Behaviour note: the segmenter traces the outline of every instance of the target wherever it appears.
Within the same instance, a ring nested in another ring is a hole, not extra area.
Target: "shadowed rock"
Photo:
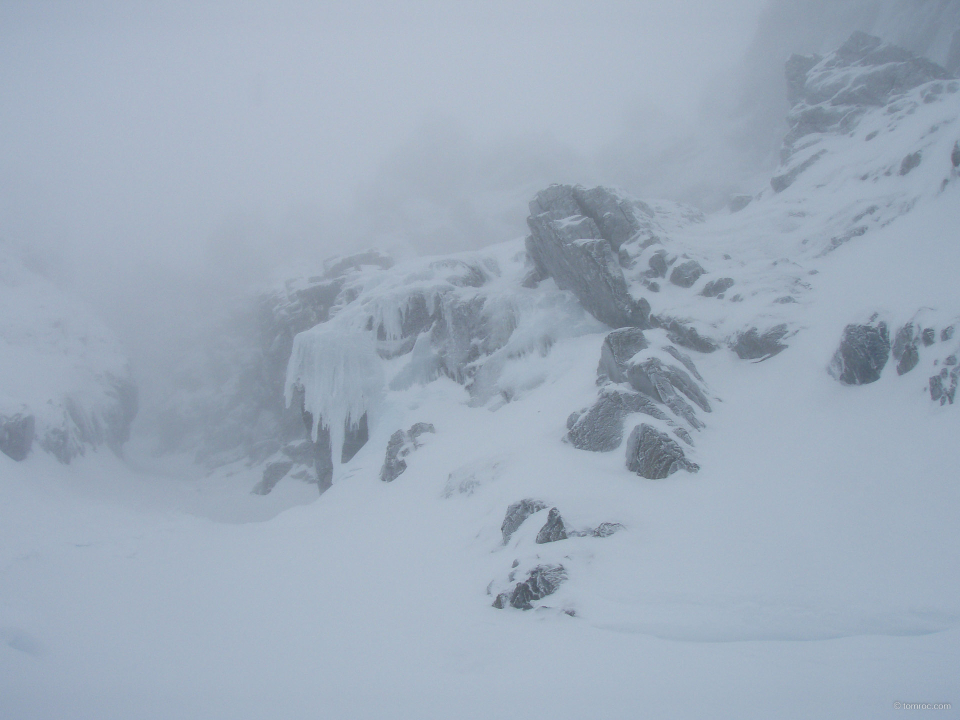
[[[625,367],[632,357],[642,350],[647,349],[649,345],[640,329],[636,328],[623,328],[607,334],[601,348],[601,355],[598,370],[598,376],[601,380],[605,378],[616,383],[626,382]]]
[[[876,315],[870,323],[861,325],[853,324],[845,326],[840,343],[828,371],[844,385],[864,385],[878,380],[890,354],[891,348],[888,329],[885,322],[876,320]]]
[[[629,223],[616,217],[610,208],[614,202],[612,193],[601,188],[587,191],[563,185],[553,185],[539,193],[531,203],[528,223],[532,234],[527,239],[527,251],[541,275],[553,277],[559,287],[574,293],[584,308],[599,320],[613,327],[635,326],[649,327],[649,304],[642,300],[637,302],[630,296],[618,259],[617,250]],[[604,193],[611,195],[607,200],[596,200]],[[592,205],[585,204],[585,198],[591,200]]]
[[[435,428],[431,423],[415,423],[408,431],[397,430],[389,439],[380,475],[382,482],[392,482],[407,469],[406,457],[422,445],[419,441],[420,436],[426,433],[435,433]]]
[[[550,511],[546,522],[537,535],[535,543],[542,544],[568,539],[563,520],[558,509],[554,507]]]
[[[700,294],[705,297],[716,297],[724,293],[735,284],[733,279],[728,277],[720,278],[719,279],[707,282]]]
[[[596,452],[607,452],[617,449],[623,441],[624,421],[627,415],[638,412],[666,421],[667,417],[649,398],[640,394],[605,389],[591,408],[570,414],[567,422],[568,432],[567,437],[571,444],[578,449]]]
[[[929,381],[929,389],[932,401],[937,401],[942,405],[954,403],[958,382],[960,382],[960,365],[950,370],[943,368],[938,375],[932,376]]]
[[[510,538],[528,517],[546,508],[546,504],[539,500],[531,499],[527,498],[510,505],[507,510],[501,528],[503,539],[503,544],[507,544]]]
[[[0,416],[0,450],[9,457],[18,462],[24,460],[30,452],[35,436],[35,420],[32,415],[17,414],[8,417]]]
[[[530,572],[529,576],[524,582],[518,583],[512,593],[501,593],[494,602],[493,606],[502,610],[508,605],[518,609],[529,610],[533,608],[533,603],[556,592],[567,576],[563,565],[540,565]]]
[[[649,479],[663,479],[681,469],[697,473],[699,466],[687,460],[684,452],[679,444],[667,435],[646,424],[641,424],[635,428],[628,439],[626,464],[630,471]]]
[[[919,356],[917,343],[919,339],[913,323],[908,323],[899,329],[894,339],[891,352],[897,363],[897,375],[902,375],[915,368],[919,361]]]
[[[751,328],[745,332],[737,334],[730,347],[741,359],[765,359],[775,355],[788,347],[782,341],[788,332],[786,324],[781,324],[767,330],[761,334],[757,328]]]
[[[255,485],[251,492],[258,495],[265,495],[269,494],[279,481],[287,475],[293,466],[293,461],[280,461],[267,464],[264,469],[261,481]]]
[[[719,346],[712,339],[703,336],[693,327],[682,323],[672,318],[653,316],[652,321],[656,325],[666,330],[668,338],[674,343],[683,347],[704,353],[714,352]]]
[[[669,278],[671,283],[683,288],[691,288],[705,271],[703,267],[695,260],[688,260],[676,266],[671,273]]]

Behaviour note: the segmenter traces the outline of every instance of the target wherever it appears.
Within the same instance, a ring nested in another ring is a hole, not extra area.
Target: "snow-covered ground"
[[[958,194],[954,191],[872,236],[869,245],[842,249],[816,280],[806,324],[788,351],[761,363],[744,363],[725,351],[697,359],[719,401],[695,450],[702,471],[651,482],[624,471],[621,453],[588,454],[561,443],[566,415],[590,400],[602,333],[563,340],[549,353],[550,380],[497,410],[468,407],[463,387],[443,379],[395,397],[394,415],[434,423],[439,431],[408,459],[409,469],[391,484],[377,477],[389,425],[383,425],[318,502],[314,487],[286,479],[267,497],[245,494],[256,478],[175,479],[138,472],[102,450],[65,467],[41,452],[19,464],[0,456],[0,716],[13,718],[530,717],[896,718],[894,703],[954,703],[937,717],[956,717],[960,644],[959,414],[928,401],[921,376],[898,377],[890,366],[879,382],[863,387],[841,387],[825,371],[844,323],[865,308],[939,303],[960,308],[954,228]],[[494,610],[485,586],[536,555],[563,560],[570,576],[547,608],[528,612]],[[586,537],[537,546],[531,537],[541,523],[529,520],[504,548],[499,530],[506,505],[526,496],[543,497],[574,527],[620,521],[626,528],[608,538]],[[465,467],[480,481],[472,494],[445,493],[451,469]],[[904,259],[902,236],[914,238]]]

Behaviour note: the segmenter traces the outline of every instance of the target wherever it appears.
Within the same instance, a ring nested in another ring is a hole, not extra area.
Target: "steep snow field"
[[[256,478],[219,475],[197,480],[151,475],[100,450],[65,466],[41,452],[18,464],[0,455],[0,714],[10,718],[448,718],[452,717],[899,718],[893,703],[954,703],[936,717],[960,717],[956,668],[960,667],[960,443],[960,414],[930,401],[923,372],[898,377],[891,362],[878,383],[843,387],[825,372],[844,324],[879,308],[955,312],[960,306],[957,187],[952,188],[869,237],[836,250],[812,281],[790,349],[761,363],[743,362],[726,350],[696,358],[712,396],[719,399],[693,454],[702,471],[651,482],[625,471],[622,453],[583,453],[561,442],[568,413],[592,402],[602,331],[563,339],[544,357],[534,354],[515,362],[514,372],[546,378],[519,400],[497,408],[469,406],[465,389],[445,378],[392,395],[366,446],[338,474],[319,502],[315,487],[286,478],[266,497],[246,495]],[[539,497],[558,508],[572,528],[617,521],[626,527],[609,538],[582,537],[538,546],[532,540],[547,512],[528,520],[504,547],[499,529],[507,505],[523,497]],[[516,559],[524,567],[561,560],[570,576],[544,608],[525,613],[490,607]],[[437,426],[394,483],[381,483],[378,474],[390,431],[420,420]]]

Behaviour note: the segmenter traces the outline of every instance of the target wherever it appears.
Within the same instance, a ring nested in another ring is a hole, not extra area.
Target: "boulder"
[[[877,381],[890,355],[891,347],[887,323],[877,320],[875,315],[868,324],[851,324],[846,326],[842,334],[840,344],[832,360],[828,371],[844,385],[862,385]]]
[[[693,327],[685,324],[675,319],[661,316],[652,316],[652,322],[667,331],[668,338],[674,343],[683,347],[703,353],[711,353],[718,349],[718,344],[710,338],[703,336]]]
[[[628,439],[627,448],[627,469],[649,479],[663,479],[681,469],[691,472],[698,472],[699,466],[687,460],[684,452],[680,445],[666,434],[658,431],[650,425],[642,424],[635,428]]]
[[[527,498],[508,506],[501,528],[503,539],[503,544],[506,545],[513,534],[522,524],[528,517],[546,508],[546,504],[539,500]]]
[[[31,450],[35,435],[35,417],[28,414],[18,413],[11,416],[0,416],[0,451],[12,459],[19,462],[25,459]]]
[[[695,260],[688,260],[674,267],[669,279],[671,283],[683,288],[691,288],[696,282],[705,272],[704,268]]]
[[[648,259],[649,269],[646,274],[650,278],[665,278],[668,270],[667,254],[665,250],[658,250]]]
[[[605,538],[612,535],[625,527],[619,523],[614,523],[604,522],[591,532],[592,537]]]
[[[533,569],[526,580],[517,584],[512,593],[501,593],[494,602],[494,607],[502,609],[509,605],[517,609],[528,610],[533,609],[533,603],[556,592],[562,583],[567,577],[566,571],[562,565],[541,565]]]
[[[546,522],[537,535],[535,543],[542,544],[568,539],[563,520],[557,508],[553,507],[550,511]]]
[[[730,345],[731,349],[737,354],[740,359],[747,359],[762,360],[774,356],[788,347],[782,341],[788,331],[786,324],[780,324],[767,330],[762,333],[755,327],[736,335]]]

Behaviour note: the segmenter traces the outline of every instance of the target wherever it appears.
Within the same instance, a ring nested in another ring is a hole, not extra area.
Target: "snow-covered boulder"
[[[544,502],[534,499],[526,498],[510,505],[507,510],[501,528],[501,532],[504,546],[508,543],[513,534],[523,523],[530,516],[548,507]]]
[[[499,594],[492,605],[500,610],[508,606],[523,610],[533,609],[534,603],[554,593],[567,578],[567,574],[563,565],[539,565],[530,572],[525,580],[516,584],[512,592]]]
[[[384,461],[380,474],[380,479],[384,482],[392,482],[407,469],[406,457],[421,446],[418,438],[425,433],[436,433],[435,428],[431,423],[415,423],[408,431],[397,430],[391,437],[388,443]]]
[[[555,507],[549,511],[547,520],[538,533],[535,541],[538,545],[567,539],[567,534],[563,520],[558,509]]]

